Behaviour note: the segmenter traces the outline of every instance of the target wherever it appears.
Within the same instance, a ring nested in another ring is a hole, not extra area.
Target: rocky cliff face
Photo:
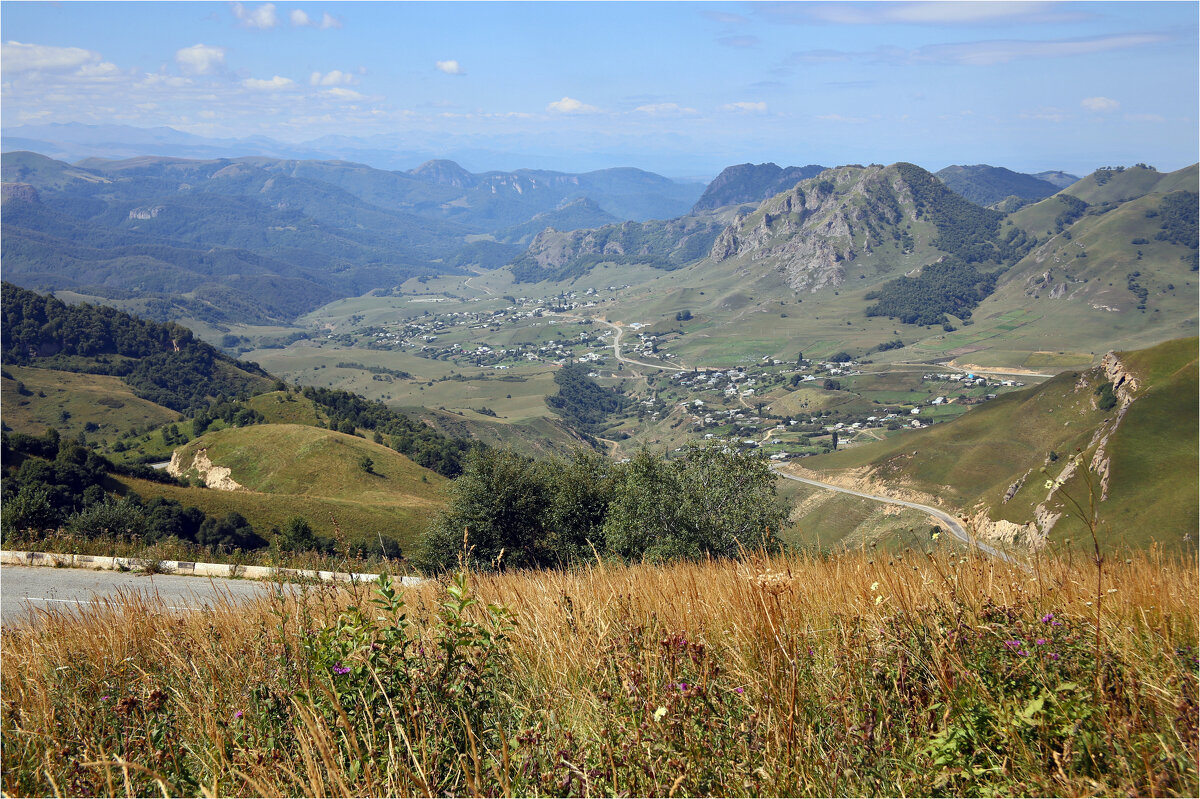
[[[848,263],[877,249],[903,247],[899,227],[918,220],[912,189],[897,170],[891,167],[865,167],[843,167],[828,171],[768,200],[739,224],[731,225],[719,235],[712,248],[709,258],[718,263],[734,259],[750,262],[767,262],[782,271],[789,285],[796,291],[814,291],[843,284]]]
[[[553,270],[561,268],[577,258],[590,255],[633,256],[644,258],[649,262],[679,264],[699,259],[707,253],[722,224],[713,218],[688,216],[667,221],[627,222],[597,228],[564,232],[548,229],[541,232],[531,242],[522,260],[531,261],[542,269]]]
[[[193,471],[203,480],[208,488],[227,491],[244,490],[244,487],[231,478],[231,469],[214,465],[208,456],[206,448],[201,448],[193,454],[184,454],[183,449],[178,449],[172,454],[172,458],[167,467],[167,472],[174,477],[182,477]]]

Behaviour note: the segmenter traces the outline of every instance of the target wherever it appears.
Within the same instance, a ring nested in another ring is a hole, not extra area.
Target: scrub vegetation
[[[659,795],[1197,795],[1197,568],[1194,558],[1172,559],[1153,549],[1097,562],[1084,553],[1062,549],[1023,568],[934,549],[877,557],[870,551],[830,557],[764,555],[662,566],[599,563],[577,570],[453,575],[402,591],[385,579],[374,585],[286,590],[252,605],[222,604],[210,612],[182,615],[132,597],[75,613],[41,612],[37,625],[4,628],[3,788],[6,795]]]

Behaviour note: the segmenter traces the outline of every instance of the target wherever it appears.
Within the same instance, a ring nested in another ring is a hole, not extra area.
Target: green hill
[[[200,508],[210,515],[222,515],[233,509],[243,514],[258,531],[286,524],[293,516],[302,515],[319,535],[332,536],[334,519],[344,535],[358,546],[373,548],[379,535],[395,539],[406,551],[423,530],[431,514],[442,505],[441,491],[447,480],[385,446],[335,431],[297,424],[263,424],[209,433],[177,449],[170,468],[171,473],[195,479],[211,474],[208,464],[229,469],[228,478],[241,487],[233,491],[216,488],[183,488],[154,484],[130,483],[142,496],[166,496]],[[369,473],[364,467],[364,458],[372,461]]]
[[[969,519],[976,535],[1020,546],[1040,547],[1051,541],[1091,539],[1072,500],[1087,508],[1094,497],[1099,519],[1098,535],[1105,546],[1145,546],[1155,542],[1172,549],[1195,549],[1200,501],[1196,482],[1198,445],[1197,338],[1173,340],[1145,350],[1110,354],[1101,366],[1082,372],[1065,372],[1038,387],[1004,395],[948,423],[889,440],[803,461],[804,466],[858,485],[881,488],[885,494],[923,496]]]
[[[968,200],[981,206],[990,207],[1010,197],[1016,197],[1025,201],[1041,200],[1058,192],[1059,186],[1032,175],[1018,173],[1005,168],[986,165],[974,165],[970,166],[954,165],[938,171],[934,174],[953,191]]]

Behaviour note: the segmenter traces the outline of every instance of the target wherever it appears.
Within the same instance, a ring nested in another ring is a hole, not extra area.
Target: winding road
[[[1011,564],[1022,565],[1021,562],[1001,551],[970,536],[957,518],[940,509],[930,506],[880,495],[870,494],[815,480],[801,477],[784,472],[777,465],[770,468],[780,477],[828,490],[844,493],[879,502],[903,506],[921,511],[943,523],[957,539],[989,555]]]

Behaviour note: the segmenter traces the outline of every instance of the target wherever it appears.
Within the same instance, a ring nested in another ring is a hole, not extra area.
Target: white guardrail
[[[312,580],[331,582],[372,582],[378,579],[379,574],[353,573],[232,564],[220,564],[185,561],[159,560],[53,553],[0,550],[0,564],[11,565],[122,571],[145,571],[150,563],[156,573],[229,579],[236,578],[271,581]],[[423,578],[408,576],[397,578],[406,586],[415,586],[424,582]]]

